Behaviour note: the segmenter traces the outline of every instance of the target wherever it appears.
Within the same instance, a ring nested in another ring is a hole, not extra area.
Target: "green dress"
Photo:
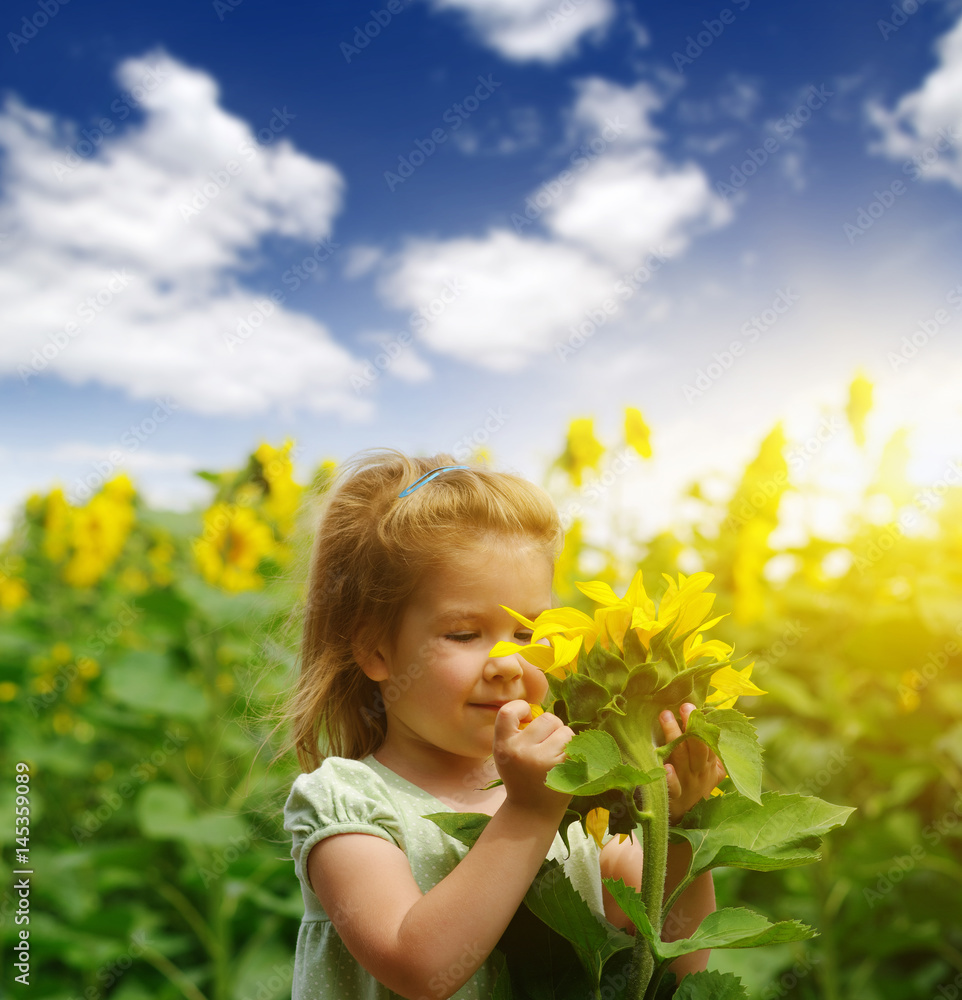
[[[430,813],[451,812],[450,807],[369,756],[361,760],[327,758],[317,770],[297,776],[284,809],[284,828],[292,834],[292,856],[301,886],[305,910],[296,945],[292,1000],[392,1000],[398,996],[377,981],[354,959],[342,943],[309,883],[305,867],[311,847],[324,838],[342,833],[361,833],[380,837],[398,846],[407,855],[414,879],[424,894],[454,869],[469,850],[423,816]],[[557,834],[548,856],[564,863],[566,872],[593,912],[603,916],[598,848],[576,822],[569,828],[570,857]],[[487,1000],[494,985],[493,963],[488,958],[470,980],[452,996],[458,1000]],[[429,987],[433,997],[448,996],[442,974]],[[465,962],[472,957],[470,945],[465,948]]]

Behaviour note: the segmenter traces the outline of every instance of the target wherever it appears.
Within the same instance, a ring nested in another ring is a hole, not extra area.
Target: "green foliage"
[[[676,837],[686,839],[692,846],[691,871],[697,874],[722,866],[767,871],[807,864],[819,860],[820,856],[810,845],[831,830],[842,825],[855,810],[851,807],[838,807],[814,797],[767,792],[758,803],[732,793],[704,801],[692,809],[673,833]]]
[[[679,988],[674,994],[675,1000],[747,1000],[748,996],[743,985],[736,977],[715,972],[702,972],[685,977]]]
[[[812,481],[821,457],[792,450],[780,432],[768,436],[724,503],[707,484],[690,490],[691,521],[654,537],[638,538],[633,515],[645,495],[622,477],[608,493],[615,542],[575,525],[556,586],[563,602],[592,610],[571,581],[602,578],[621,588],[639,565],[649,581],[684,564],[714,573],[718,613],[730,613],[713,632],[755,663],[753,678],[769,694],[738,702],[757,728],[765,762],[760,804],[733,791],[697,806],[671,834],[693,844],[696,870],[713,869],[720,906],[748,906],[773,924],[798,919],[818,930],[819,938],[753,950],[716,949],[708,972],[684,978],[674,995],[680,999],[911,1000],[950,992],[962,968],[962,490],[955,486],[932,493],[874,475],[872,441],[854,457],[870,486],[850,511],[844,541],[816,533],[779,550],[774,533],[785,497],[810,506],[832,502]],[[71,586],[43,547],[48,529],[39,503],[30,500],[0,552],[0,748],[8,776],[17,760],[31,764],[32,997],[264,999],[287,996],[302,902],[278,814],[297,768],[292,758],[268,770],[267,727],[257,720],[291,684],[295,639],[282,626],[299,588],[282,573],[257,592],[226,593],[204,581],[193,560],[192,543],[205,531],[201,515],[156,511],[135,500],[136,520],[118,560],[95,586]],[[0,787],[5,885],[11,884],[14,797],[9,780]],[[16,931],[7,896],[0,907],[0,945],[9,956]],[[602,687],[624,668],[602,657],[587,676]],[[214,474],[219,499],[230,504],[239,477]],[[583,719],[607,707],[597,690],[585,686]],[[627,948],[608,959],[602,982],[622,974]],[[761,570],[774,554],[790,569],[775,582]],[[588,465],[576,501],[584,507],[595,483]],[[10,600],[12,582],[23,581],[25,601]],[[835,828],[819,852],[809,840]],[[910,514],[920,530],[902,530]],[[815,795],[840,805],[815,806]]]

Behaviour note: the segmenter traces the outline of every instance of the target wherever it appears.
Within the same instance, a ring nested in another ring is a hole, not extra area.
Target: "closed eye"
[[[462,643],[468,642],[477,637],[477,633],[454,633],[450,634],[446,634],[445,638],[452,641]]]

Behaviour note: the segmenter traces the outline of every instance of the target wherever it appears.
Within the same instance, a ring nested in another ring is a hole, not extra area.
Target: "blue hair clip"
[[[440,467],[430,471],[417,480],[398,495],[399,498],[406,496],[413,492],[423,485],[436,477],[442,472],[456,470],[466,470],[471,467],[465,466],[452,466],[450,467]]]

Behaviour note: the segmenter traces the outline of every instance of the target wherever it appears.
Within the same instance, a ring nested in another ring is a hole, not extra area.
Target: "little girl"
[[[303,772],[295,781],[283,813],[306,909],[296,946],[293,1000],[489,998],[495,985],[493,952],[546,856],[558,859],[590,907],[619,926],[633,928],[601,884],[602,874],[639,886],[641,858],[638,840],[611,839],[600,851],[575,823],[569,828],[570,856],[557,832],[571,797],[545,787],[545,775],[564,758],[572,731],[550,712],[532,719],[529,703],[539,704],[548,692],[544,674],[518,655],[491,659],[489,652],[499,640],[529,643],[531,634],[504,610],[507,606],[531,619],[552,605],[553,566],[563,540],[558,515],[545,492],[517,476],[456,464],[446,455],[414,460],[392,451],[361,455],[343,468],[326,501],[313,552],[299,680],[292,702],[293,734]],[[716,785],[724,771],[703,743],[684,740],[667,766],[674,820]],[[709,874],[682,895],[665,925],[674,937],[688,937],[715,902]],[[488,813],[492,818],[470,851],[422,816],[447,811]],[[667,892],[687,870],[682,846],[672,846]],[[705,967],[707,952],[676,960],[675,975]],[[661,720],[667,741],[682,732],[671,712]],[[693,705],[681,709],[683,726]]]

